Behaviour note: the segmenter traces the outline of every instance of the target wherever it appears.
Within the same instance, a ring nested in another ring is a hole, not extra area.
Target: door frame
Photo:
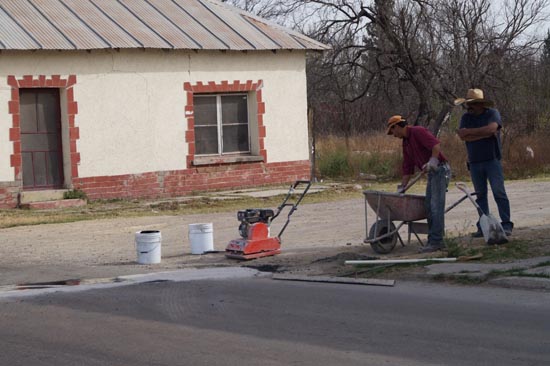
[[[19,88],[19,98],[22,99],[22,93],[29,94],[33,100],[28,101],[34,109],[35,121],[25,121],[20,109],[20,124],[22,127],[25,123],[34,122],[38,125],[40,117],[44,117],[44,121],[47,131],[27,131],[21,127],[21,149],[23,164],[25,163],[25,153],[30,154],[33,181],[31,185],[25,185],[26,178],[23,170],[23,191],[29,191],[42,190],[61,189],[65,187],[64,170],[63,163],[64,159],[64,155],[62,135],[61,110],[61,106],[60,102],[61,98],[60,92],[58,88]],[[48,149],[41,151],[42,149],[36,149],[36,146],[24,146],[24,135],[40,135],[43,137],[46,135],[56,135],[57,142],[56,146],[48,146]],[[53,114],[40,116],[38,111],[39,103],[39,97],[42,93],[49,95],[55,98],[53,105],[51,105]],[[53,172],[49,166],[46,154],[42,162],[36,159],[40,156],[47,153],[56,153],[58,159],[60,159],[57,172]],[[46,181],[44,185],[37,184],[36,177],[36,171],[42,167],[46,172],[45,177]],[[54,182],[56,178],[59,178],[58,184]],[[51,131],[48,130],[53,127]]]
[[[23,186],[22,174],[21,136],[20,121],[20,108],[19,89],[24,88],[59,88],[60,98],[61,132],[63,159],[64,188],[73,188],[75,178],[78,178],[78,166],[80,162],[80,154],[77,150],[77,141],[79,138],[79,128],[75,125],[75,121],[78,110],[78,105],[74,97],[74,87],[77,81],[76,75],[68,75],[65,79],[58,75],[53,75],[49,76],[41,75],[36,76],[30,75],[26,75],[18,79],[15,75],[8,75],[7,82],[11,89],[11,99],[9,102],[9,112],[12,116],[12,127],[9,132],[11,141],[13,142],[13,153],[10,157],[10,161],[11,165],[14,169],[14,178],[21,190]]]

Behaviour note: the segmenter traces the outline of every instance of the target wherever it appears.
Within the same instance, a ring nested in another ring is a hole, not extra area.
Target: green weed
[[[529,245],[527,241],[514,240],[507,244],[494,246],[487,246],[482,248],[481,251],[482,252],[484,261],[495,262],[504,261],[512,259],[519,259],[526,258],[530,257]]]
[[[321,176],[326,177],[336,178],[349,177],[352,175],[353,170],[348,160],[348,156],[345,150],[338,149],[329,153],[322,155],[324,157],[319,159],[319,172]]]
[[[87,196],[85,192],[81,190],[77,189],[73,190],[70,190],[63,193],[63,198],[66,199],[80,199],[87,200]]]
[[[452,237],[445,237],[444,242],[447,249],[447,256],[450,257],[473,256],[480,253],[480,249],[464,245],[459,242],[458,238]]]

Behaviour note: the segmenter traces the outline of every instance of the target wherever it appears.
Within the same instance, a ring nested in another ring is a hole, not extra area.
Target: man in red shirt
[[[446,249],[443,241],[444,231],[445,196],[451,174],[450,167],[445,157],[441,152],[440,141],[429,132],[424,126],[409,126],[404,118],[398,114],[389,118],[387,125],[387,134],[402,139],[403,158],[401,187],[405,188],[416,168],[426,171],[428,175],[425,204],[428,222],[428,244],[419,251],[425,253]]]

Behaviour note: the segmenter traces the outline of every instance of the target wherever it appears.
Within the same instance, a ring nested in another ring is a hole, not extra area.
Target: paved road
[[[77,292],[53,293],[34,297],[0,298],[0,364],[13,366],[144,365],[422,365],[550,365],[550,319],[547,315],[550,294],[488,288],[476,288],[400,282],[396,287],[382,287],[277,281],[264,277],[241,276],[241,278],[211,279],[177,282],[147,282],[133,285]]]

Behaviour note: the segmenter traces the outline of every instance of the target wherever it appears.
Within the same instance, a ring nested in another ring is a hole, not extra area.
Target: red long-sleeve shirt
[[[407,126],[407,137],[403,139],[402,143],[403,151],[403,162],[402,171],[403,175],[412,175],[416,167],[420,169],[428,162],[432,154],[432,150],[434,146],[440,143],[438,139],[432,135],[430,131],[424,127],[420,126]],[[444,155],[440,152],[438,158],[440,162],[446,162],[447,160]]]

